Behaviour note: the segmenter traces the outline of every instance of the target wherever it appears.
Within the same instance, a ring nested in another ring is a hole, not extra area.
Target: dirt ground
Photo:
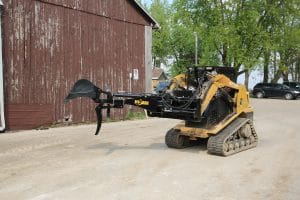
[[[296,199],[300,199],[300,100],[290,101],[278,99],[251,99],[255,112],[254,122],[259,138],[258,147],[229,157],[220,157],[207,154],[205,144],[180,150],[167,148],[164,143],[165,132],[177,123],[177,120],[161,119],[155,119],[109,123],[104,124],[101,135],[94,136],[95,125],[87,125],[58,128],[40,131],[35,130],[4,134],[0,134],[0,199],[32,199],[36,200],[47,199],[143,199],[205,199],[209,200],[238,199]]]

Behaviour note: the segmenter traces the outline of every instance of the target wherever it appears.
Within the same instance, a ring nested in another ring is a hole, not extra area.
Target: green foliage
[[[155,67],[160,67],[161,63],[166,64],[167,62],[167,58],[169,57],[170,47],[170,24],[171,26],[170,19],[171,11],[167,0],[153,0],[153,1],[149,9],[149,10],[153,17],[157,20],[160,25],[160,29],[153,32],[153,47],[152,49],[154,64]]]
[[[193,31],[188,29],[188,28],[183,26],[179,24],[175,25],[174,24],[174,28],[172,31],[171,39],[172,38],[170,42],[172,47],[171,53],[175,60],[175,61],[172,68],[171,73],[173,76],[178,74],[184,71],[186,71],[186,67],[193,65],[194,61],[194,40]]]
[[[300,1],[294,0],[255,0],[251,1],[239,0],[227,0],[213,1],[205,0],[201,1],[193,0],[174,0],[171,6],[164,0],[153,0],[150,9],[151,13],[160,23],[161,29],[153,34],[153,47],[154,59],[156,64],[165,63],[167,58],[172,58],[174,61],[171,68],[172,76],[180,73],[186,69],[186,67],[194,64],[195,44],[195,34],[199,37],[198,50],[201,65],[222,65],[235,67],[237,72],[243,68],[249,71],[258,66],[262,66],[263,59],[267,68],[273,63],[274,77],[283,75],[287,78],[288,72],[300,65],[300,19],[299,15]]]
[[[283,0],[270,0],[262,3],[262,8],[263,12],[262,13],[259,20],[259,24],[262,28],[265,35],[264,40],[262,44],[264,53],[273,56],[272,61],[270,57],[265,58],[265,61],[267,61],[266,66],[274,65],[273,67],[274,71],[274,75],[272,79],[273,82],[277,82],[278,79],[283,76],[284,79],[288,80],[288,75],[292,68],[296,64],[300,54],[299,27],[300,24],[299,11],[300,2],[292,0],[287,1]],[[268,73],[268,67],[265,72]],[[269,62],[273,61],[273,63]]]

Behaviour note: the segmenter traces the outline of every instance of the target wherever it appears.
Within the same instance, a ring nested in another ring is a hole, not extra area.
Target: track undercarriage
[[[207,141],[207,145],[208,153],[221,156],[228,156],[257,146],[258,138],[252,122],[250,119],[244,118],[237,118],[231,123],[216,135],[211,135]],[[188,147],[193,145],[192,141],[189,136],[181,134],[180,130],[172,128],[167,133],[165,137],[165,142],[168,147],[180,149]]]

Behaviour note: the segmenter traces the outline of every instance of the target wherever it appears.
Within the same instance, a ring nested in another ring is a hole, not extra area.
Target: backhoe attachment
[[[197,101],[198,91],[192,93],[191,91],[183,89],[178,89],[173,85],[178,83],[178,79],[168,87],[173,89],[170,93],[166,91],[158,94],[148,93],[113,93],[106,91],[102,90],[89,81],[85,79],[81,79],[76,82],[66,98],[65,99],[66,104],[71,100],[80,97],[87,97],[91,99],[98,104],[95,109],[97,117],[97,126],[95,135],[99,134],[103,118],[102,114],[102,110],[106,108],[106,115],[109,119],[111,108],[122,108],[126,105],[131,105],[135,106],[140,107],[147,110],[148,116],[153,117],[171,118],[175,119],[190,120],[200,120],[199,111],[199,99]]]
[[[100,89],[92,83],[89,81],[85,79],[81,79],[76,82],[66,98],[65,99],[65,103],[67,103],[71,100],[80,97],[86,97],[91,98],[94,102],[98,104],[95,109],[97,117],[97,126],[96,130],[95,135],[98,135],[100,131],[102,123],[102,109],[105,108],[107,109],[107,117],[110,118],[110,104],[106,104],[110,101],[112,101],[112,94],[109,92],[104,91]],[[101,94],[108,96],[104,99],[100,99]]]

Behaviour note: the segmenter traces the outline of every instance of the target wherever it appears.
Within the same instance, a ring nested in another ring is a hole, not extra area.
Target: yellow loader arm
[[[186,89],[187,85],[186,83],[187,79],[187,78],[186,74],[180,74],[172,78],[169,86],[169,90],[180,89]]]
[[[239,114],[246,109],[247,111],[252,109],[249,102],[249,93],[243,85],[237,84],[232,81],[227,77],[226,76],[221,74],[216,74],[218,75],[211,75],[211,80],[210,78],[211,85],[208,90],[207,92],[202,94],[203,95],[200,99],[202,100],[201,107],[201,116],[207,108],[209,104],[220,88],[225,90],[230,88],[231,89],[237,90],[233,99],[234,104],[236,105],[235,109],[235,113]]]

